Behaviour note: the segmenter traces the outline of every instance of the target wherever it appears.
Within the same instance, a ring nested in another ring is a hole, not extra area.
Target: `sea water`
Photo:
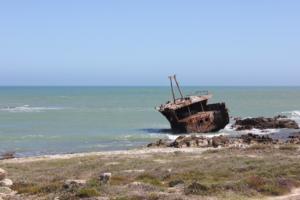
[[[169,129],[169,122],[154,108],[171,99],[171,92],[169,87],[0,87],[0,153],[11,151],[16,152],[17,157],[50,154],[129,149],[145,145],[160,138],[174,138]],[[300,87],[205,87],[182,87],[184,94],[190,94],[199,90],[208,90],[214,95],[210,102],[225,102],[232,117],[274,116],[280,114],[284,114],[300,123]],[[211,133],[207,136],[219,134],[237,134],[230,125],[216,133]]]

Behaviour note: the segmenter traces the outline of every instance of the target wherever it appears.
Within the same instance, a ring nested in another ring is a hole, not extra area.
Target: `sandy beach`
[[[78,158],[82,157],[93,156],[107,156],[105,157],[117,156],[136,157],[146,155],[144,154],[163,153],[161,154],[178,152],[195,153],[201,153],[209,149],[214,149],[212,148],[179,148],[181,149],[173,148],[150,148],[142,147],[140,148],[133,149],[129,150],[113,151],[106,151],[94,152],[82,153],[62,154],[50,155],[36,156],[30,157],[16,158],[10,159],[0,160],[0,164],[3,163],[3,164],[8,163],[24,163],[28,162],[45,161],[64,159]]]

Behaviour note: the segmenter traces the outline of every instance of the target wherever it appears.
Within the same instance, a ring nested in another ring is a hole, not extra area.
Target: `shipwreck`
[[[170,123],[172,131],[175,133],[201,133],[214,132],[224,128],[229,122],[229,115],[225,103],[219,103],[207,104],[208,100],[213,96],[207,91],[199,91],[192,95],[184,96],[175,75],[169,76],[173,101],[168,101],[167,103],[163,104],[155,108],[161,113],[165,116]],[[176,98],[173,86],[173,79],[176,84],[178,91],[180,95],[180,98]]]

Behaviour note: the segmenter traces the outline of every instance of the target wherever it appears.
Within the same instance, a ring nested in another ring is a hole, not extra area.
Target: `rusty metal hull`
[[[173,133],[201,133],[214,132],[224,128],[229,122],[229,116],[228,111],[224,103],[218,103],[216,104],[205,105],[205,110],[201,111],[180,119],[178,119],[178,113],[171,109],[165,109],[160,112],[167,118],[170,123]]]

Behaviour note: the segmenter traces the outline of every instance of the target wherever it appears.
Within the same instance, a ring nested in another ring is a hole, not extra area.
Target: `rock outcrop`
[[[260,117],[255,118],[251,118],[241,119],[237,118],[234,125],[233,124],[233,128],[236,128],[236,130],[249,130],[253,128],[260,129],[271,129],[284,128],[295,129],[299,129],[299,125],[293,120],[289,119],[284,116],[280,115],[279,115],[272,118]]]
[[[243,143],[248,144],[260,144],[258,143],[267,144],[275,144],[279,142],[279,140],[276,140],[271,138],[267,135],[260,135],[249,133],[248,134],[242,135],[239,137],[241,138]]]
[[[161,140],[161,139],[157,142],[151,143],[146,146],[149,147],[172,147],[176,148],[195,147],[211,147],[228,146],[231,142],[229,137],[223,136],[222,135],[213,137],[211,138],[200,136],[190,135],[192,136],[178,136],[174,141],[166,140]]]
[[[146,146],[151,147],[172,147],[177,148],[196,147],[200,148],[211,147],[217,148],[218,147],[239,147],[243,148],[251,145],[258,144],[300,144],[300,132],[298,133],[292,133],[289,137],[288,135],[286,140],[280,140],[271,138],[269,135],[259,135],[251,133],[246,134],[236,137],[222,136],[224,135],[217,136],[211,137],[213,138],[191,135],[193,136],[181,136],[177,137],[174,141],[166,140],[161,140],[158,142],[151,143]]]

